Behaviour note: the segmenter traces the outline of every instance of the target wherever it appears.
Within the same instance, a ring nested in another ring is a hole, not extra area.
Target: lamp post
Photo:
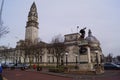
[[[66,67],[68,64],[68,53],[67,52],[65,53],[66,57]]]
[[[77,62],[77,57],[78,55],[77,54],[75,55],[76,59],[76,66],[77,64],[78,60]]]

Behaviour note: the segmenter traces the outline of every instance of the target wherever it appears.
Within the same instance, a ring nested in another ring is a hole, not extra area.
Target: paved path
[[[74,78],[73,80],[120,80],[120,69],[119,71],[117,70],[114,70],[110,71],[105,71],[105,73],[104,74],[92,75],[74,75],[73,79]]]
[[[14,70],[5,70],[3,71],[3,75],[6,79],[7,77],[7,80],[73,80],[73,79],[68,77],[64,77],[52,75],[44,74],[39,72],[33,71],[28,71]]]
[[[107,71],[106,70],[104,74],[96,75],[83,75],[69,74],[56,73],[52,73],[45,71],[40,72],[28,70],[29,71],[14,70],[4,70],[3,75],[3,76],[7,78],[7,80],[120,80],[120,70]]]

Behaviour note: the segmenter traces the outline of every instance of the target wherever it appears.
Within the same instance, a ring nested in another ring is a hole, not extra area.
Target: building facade
[[[38,28],[39,30],[38,23],[38,17],[37,8],[35,2],[34,2],[31,7],[28,16],[28,20],[26,24],[25,39],[26,40],[21,40],[17,42],[16,48],[14,49],[10,52],[13,57],[13,62],[19,63],[23,63],[36,64],[43,65],[48,66],[46,65],[56,66],[56,65],[59,61],[59,65],[66,65],[78,66],[80,70],[94,70],[96,66],[97,65],[101,65],[103,62],[103,55],[102,50],[100,46],[100,42],[97,40],[95,36],[93,36],[91,30],[88,31],[88,36],[86,37],[83,36],[86,34],[77,33],[73,33],[64,35],[64,41],[63,43],[56,46],[52,46],[54,45],[51,43],[46,43],[42,41],[39,42],[38,39]],[[57,46],[59,48],[57,52],[56,51]],[[64,47],[66,48],[63,48]]]

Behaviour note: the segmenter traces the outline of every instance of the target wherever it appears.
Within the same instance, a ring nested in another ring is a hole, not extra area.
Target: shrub
[[[42,71],[42,67],[41,66],[37,66],[37,71]]]
[[[25,67],[21,67],[21,70],[25,70]]]
[[[16,68],[13,66],[9,69],[14,70]]]
[[[64,68],[49,68],[49,72],[53,72],[58,73],[64,72]]]
[[[76,64],[75,69],[79,69],[79,68]]]

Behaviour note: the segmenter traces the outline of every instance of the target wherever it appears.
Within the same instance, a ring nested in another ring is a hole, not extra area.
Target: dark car
[[[22,64],[16,64],[12,66],[11,65],[11,69],[28,69],[29,67],[29,65],[28,64],[24,64],[20,63]]]
[[[0,62],[0,76],[2,73],[2,67]]]
[[[120,66],[120,63],[116,63],[116,64]]]
[[[23,64],[15,64],[11,66],[11,69],[18,69],[24,66],[21,65]]]
[[[1,65],[3,69],[8,68],[8,65],[4,64],[1,64]]]
[[[27,69],[30,67],[30,64],[23,64],[23,66],[26,70]]]
[[[105,63],[104,65],[104,69],[107,70],[120,70],[120,66],[114,63]]]
[[[1,64],[3,69],[12,67],[14,64],[15,63],[3,63]]]

